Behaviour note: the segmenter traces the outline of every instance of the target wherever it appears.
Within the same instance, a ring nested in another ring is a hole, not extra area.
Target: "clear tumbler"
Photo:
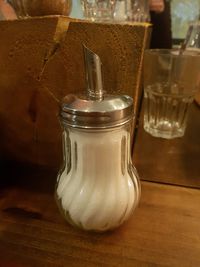
[[[156,49],[154,50],[146,50],[144,58],[144,128],[147,132],[156,137],[160,137],[170,139],[170,138],[181,137],[184,135],[187,123],[187,119],[190,106],[193,101],[195,93],[200,89],[200,54],[195,52],[193,53],[185,51],[182,55],[179,50],[174,50]]]
[[[93,21],[112,21],[113,19],[115,4],[116,1],[114,0],[81,0],[84,14],[85,19],[87,19]]]

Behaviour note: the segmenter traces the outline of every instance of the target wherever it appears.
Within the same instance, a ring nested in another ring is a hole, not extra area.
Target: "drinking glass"
[[[149,22],[150,20],[149,4],[149,0],[131,0],[129,5],[128,12],[128,20],[139,22]]]
[[[120,21],[127,21],[144,22],[148,22],[150,19],[149,7],[149,3],[148,0],[117,0],[115,4],[114,19]]]
[[[191,53],[186,51],[180,55],[179,50],[161,49],[146,50],[144,58],[144,128],[147,132],[156,137],[160,137],[169,139],[183,136],[186,128],[188,113],[195,94],[200,89],[200,73],[199,69],[200,63],[200,54],[195,52]]]
[[[84,17],[89,20],[94,21],[111,21],[113,18],[115,4],[115,0],[81,0],[84,13]]]
[[[118,22],[133,21],[142,22],[149,21],[150,16],[149,15],[149,5],[148,0],[82,0],[82,4],[84,12],[84,17],[87,19],[94,21],[99,21],[104,22],[102,21],[114,22],[112,21]]]

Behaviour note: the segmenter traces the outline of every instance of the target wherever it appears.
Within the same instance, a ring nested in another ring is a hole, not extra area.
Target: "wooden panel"
[[[160,182],[195,187],[200,188],[200,108],[195,102],[191,108],[188,120],[188,125],[184,137],[170,140],[153,137],[144,131],[143,126],[143,113],[141,113],[140,120],[140,124],[134,149],[133,160],[141,178],[144,180]]]
[[[200,191],[198,190],[172,186],[162,185],[146,182],[142,182],[142,197],[139,207],[129,221],[117,230],[103,234],[88,233],[77,230],[68,225],[61,217],[56,206],[53,195],[54,174],[50,172],[39,172],[32,170],[29,174],[21,172],[20,176],[13,179],[9,187],[5,185],[0,191],[0,247],[1,263],[3,267],[20,266],[38,266],[119,266],[142,266],[146,267],[153,266],[178,266],[176,267],[200,266],[200,226],[199,228],[200,216],[199,206],[200,200]],[[38,184],[38,179],[34,179],[37,174],[40,179]],[[6,180],[8,183],[9,179],[7,176]]]
[[[149,24],[144,23],[128,24],[108,24],[79,21],[59,16],[32,18],[24,20],[10,21],[0,21],[1,38],[0,47],[0,121],[2,126],[0,148],[5,157],[55,167],[59,165],[61,160],[61,131],[58,120],[59,104],[62,97],[68,93],[85,90],[85,81],[82,45],[83,43],[96,52],[102,60],[104,68],[105,89],[110,93],[125,93],[131,95],[134,99],[136,113],[141,93],[140,86],[142,63],[144,49],[147,44],[149,35]]]

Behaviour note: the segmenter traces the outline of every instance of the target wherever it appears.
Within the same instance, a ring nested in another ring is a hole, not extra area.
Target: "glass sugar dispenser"
[[[84,46],[84,53],[86,70],[87,92],[85,95],[67,95],[63,100],[61,106],[60,117],[63,128],[63,150],[64,164],[57,177],[56,192],[56,200],[60,210],[66,220],[71,224],[84,230],[101,232],[116,228],[128,219],[138,204],[140,197],[140,183],[136,168],[132,165],[131,154],[131,129],[133,118],[133,102],[131,97],[127,96],[118,96],[108,95],[103,91],[102,70],[102,65],[99,56]]]

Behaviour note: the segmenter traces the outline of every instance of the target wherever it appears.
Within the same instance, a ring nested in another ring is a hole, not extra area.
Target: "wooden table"
[[[193,138],[185,147],[191,152],[188,165],[181,165],[181,155],[187,157],[186,152],[180,144],[176,146],[176,142],[185,143],[184,139],[170,142],[166,140],[152,139],[154,151],[150,142],[151,137],[144,133],[141,125],[137,136],[134,154],[134,161],[143,177],[147,181],[142,181],[142,195],[140,204],[134,215],[122,226],[114,231],[103,234],[88,233],[75,229],[67,224],[60,215],[54,199],[54,188],[56,177],[56,171],[42,169],[37,166],[26,166],[14,163],[2,164],[0,176],[1,187],[0,192],[0,266],[4,267],[77,266],[113,266],[150,267],[159,266],[196,267],[200,266],[200,198],[199,181],[195,184],[195,179],[200,179],[199,168],[200,151],[196,149],[195,142],[198,140]],[[196,135],[191,128],[185,138]],[[190,173],[191,182],[186,178],[186,171]],[[194,107],[193,113],[197,114],[198,110]],[[157,152],[156,146],[164,151]],[[197,146],[199,148],[200,140]]]

